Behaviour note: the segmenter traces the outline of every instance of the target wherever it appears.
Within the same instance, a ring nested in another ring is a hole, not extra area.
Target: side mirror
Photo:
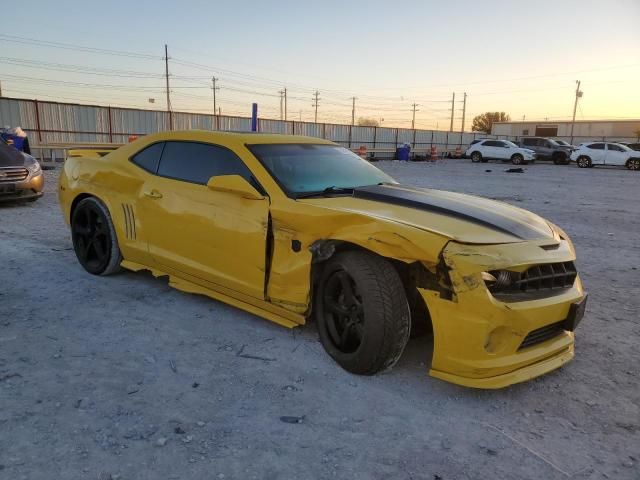
[[[261,200],[265,197],[257,191],[247,180],[238,175],[224,175],[211,177],[207,183],[207,187],[211,190],[221,192],[232,193],[247,199],[256,200]]]

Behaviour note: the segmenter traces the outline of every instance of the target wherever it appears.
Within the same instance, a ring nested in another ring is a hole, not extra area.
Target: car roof
[[[335,143],[321,138],[298,135],[251,132],[225,132],[202,130],[177,130],[175,131],[167,131],[150,134],[140,138],[151,139],[156,141],[167,140],[198,141],[205,142],[227,142],[251,144],[294,144],[298,143],[311,144],[324,144],[335,145]]]

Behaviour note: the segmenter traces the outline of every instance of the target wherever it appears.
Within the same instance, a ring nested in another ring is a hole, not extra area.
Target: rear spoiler
[[[98,158],[103,157],[108,154],[114,151],[120,147],[120,145],[110,146],[90,147],[82,147],[71,149],[67,151],[67,158],[75,158],[79,157],[86,158]]]

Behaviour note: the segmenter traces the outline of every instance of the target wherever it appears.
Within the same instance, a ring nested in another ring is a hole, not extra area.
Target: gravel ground
[[[55,196],[57,171],[47,171],[47,195],[35,204],[0,206],[0,478],[13,479],[342,479],[640,479],[640,319],[640,261],[638,199],[640,174],[623,170],[545,165],[526,166],[524,173],[505,173],[508,165],[444,161],[433,164],[382,162],[377,164],[401,182],[490,196],[534,211],[563,227],[575,241],[583,280],[591,295],[586,316],[578,329],[575,361],[539,379],[497,391],[479,391],[451,385],[426,376],[432,345],[429,338],[412,339],[395,370],[375,377],[356,377],[342,370],[323,352],[313,325],[291,331],[205,297],[182,293],[144,272],[97,278],[85,273],[77,262]]]

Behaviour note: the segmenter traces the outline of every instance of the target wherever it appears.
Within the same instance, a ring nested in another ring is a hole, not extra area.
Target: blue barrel
[[[409,161],[410,155],[410,147],[406,146],[407,147],[403,146],[404,147],[397,147],[396,150],[396,157],[398,160],[405,161]]]

